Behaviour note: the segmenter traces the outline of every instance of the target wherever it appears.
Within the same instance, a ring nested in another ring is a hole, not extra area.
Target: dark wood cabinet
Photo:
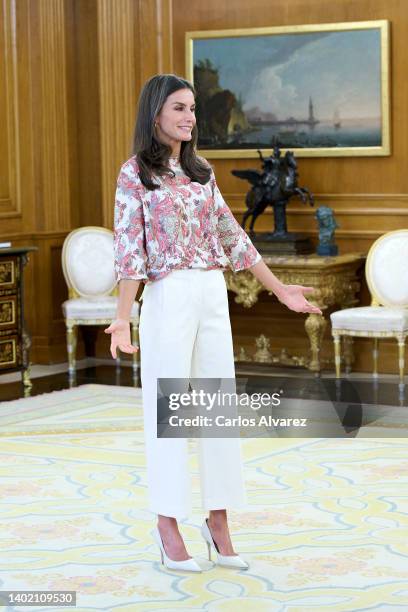
[[[31,344],[30,336],[25,326],[24,313],[24,268],[28,261],[28,252],[39,250],[35,247],[12,247],[10,248],[0,248],[0,374],[16,371],[22,371],[22,379],[25,386],[31,387],[29,367],[29,352]]]

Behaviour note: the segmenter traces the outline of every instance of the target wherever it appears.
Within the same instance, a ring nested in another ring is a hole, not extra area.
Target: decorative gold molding
[[[263,258],[265,263],[279,279],[283,284],[296,284],[313,287],[314,291],[308,298],[311,303],[319,307],[324,312],[328,308],[334,305],[338,305],[342,308],[354,307],[358,302],[357,295],[360,288],[359,270],[364,261],[364,255],[360,253],[351,253],[332,257],[320,257],[316,255],[294,256],[267,256]],[[235,293],[235,301],[248,309],[257,302],[259,293],[265,290],[264,286],[257,280],[249,270],[244,270],[237,273],[228,270],[224,273],[227,289]],[[320,372],[322,364],[320,354],[324,332],[328,322],[324,315],[309,314],[305,320],[305,330],[309,339],[310,347],[310,359],[306,359],[302,362],[311,371]],[[267,361],[270,354],[269,341],[265,336],[259,336],[257,343],[257,356],[254,360]],[[298,358],[285,354],[275,358],[280,362],[294,363]]]
[[[408,334],[404,333],[400,333],[395,331],[369,331],[351,330],[340,328],[334,328],[332,331],[332,336],[335,337],[343,336],[358,337],[375,339],[376,338],[397,338],[397,339],[406,337]]]
[[[256,351],[250,357],[243,346],[238,347],[238,354],[234,358],[234,362],[247,362],[267,364],[280,365],[286,366],[309,367],[310,359],[304,356],[291,354],[288,351],[284,346],[279,353],[273,353],[270,348],[270,339],[263,334],[255,338]],[[326,365],[330,361],[326,359],[322,360],[321,358],[320,363]]]
[[[251,274],[234,274],[228,271],[224,275],[226,279],[228,289],[232,291],[236,294],[235,300],[237,304],[242,304],[245,308],[249,308],[257,302],[259,293],[264,290],[263,285]]]

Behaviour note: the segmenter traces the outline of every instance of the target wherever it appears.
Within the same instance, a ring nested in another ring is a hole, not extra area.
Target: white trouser
[[[227,292],[224,276],[221,270],[186,269],[173,271],[165,277],[144,287],[139,329],[147,477],[150,511],[182,520],[191,515],[191,478],[188,465],[188,438],[157,438],[157,378],[235,378],[233,349]],[[240,438],[197,438],[202,506],[204,510],[243,508],[247,503],[243,478]]]

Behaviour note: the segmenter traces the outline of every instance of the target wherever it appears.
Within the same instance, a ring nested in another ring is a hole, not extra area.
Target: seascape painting
[[[187,72],[197,91],[197,119],[199,134],[199,149],[217,156],[243,157],[247,151],[256,156],[256,149],[271,149],[276,145],[286,149],[296,150],[297,155],[389,155],[388,86],[388,22],[381,21],[368,24],[332,24],[298,27],[292,32],[282,32],[283,28],[270,28],[271,33],[251,31],[234,32],[230,36],[225,32],[192,32],[187,34]]]

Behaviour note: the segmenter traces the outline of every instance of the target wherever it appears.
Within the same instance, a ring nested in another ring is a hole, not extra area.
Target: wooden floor
[[[248,369],[236,363],[236,377],[242,391],[244,383],[248,392],[255,393],[272,393],[282,386],[294,398],[322,400],[335,397],[336,382],[332,373],[328,372],[319,377],[301,368],[273,368],[261,365]],[[88,359],[78,364],[76,380],[70,384],[66,363],[50,366],[32,366],[32,387],[29,395],[32,396],[90,383],[141,387],[139,375],[134,381],[131,367],[125,365],[119,370],[101,360]],[[381,375],[376,385],[367,374],[361,375],[354,373],[342,381],[342,401],[353,401],[366,404],[392,406],[408,406],[408,384],[403,390],[399,389],[397,376]],[[2,401],[9,401],[25,396],[20,373],[0,376],[0,407]]]

